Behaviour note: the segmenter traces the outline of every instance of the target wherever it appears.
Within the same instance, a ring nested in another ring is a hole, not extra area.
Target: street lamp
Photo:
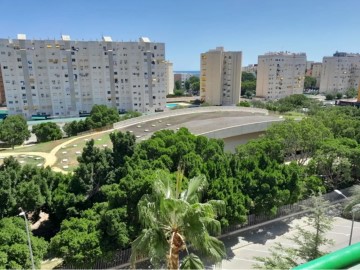
[[[346,199],[350,199],[346,196],[340,191],[336,189],[334,191],[338,194],[342,196]]]
[[[29,232],[28,223],[26,216],[26,214],[20,206],[19,208],[20,212],[19,216],[23,216],[25,221],[25,224],[27,235],[29,248],[31,261],[32,267],[33,270],[35,270],[33,255],[32,249],[30,236]]]
[[[360,204],[357,204],[353,206],[351,211],[352,213],[352,224],[350,238],[349,245],[351,245],[352,235],[353,230],[354,220],[355,213],[360,211]]]
[[[349,247],[351,244],[352,240],[353,228],[354,224],[354,220],[355,212],[356,212],[360,211],[360,204],[357,204],[353,206],[351,210],[352,216],[352,222],[350,235],[349,240]],[[338,194],[342,196],[346,199],[350,199],[340,191],[336,189],[334,191]]]

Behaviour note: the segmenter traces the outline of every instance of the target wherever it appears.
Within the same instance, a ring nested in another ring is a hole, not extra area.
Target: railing
[[[298,202],[298,203],[290,205],[286,205],[279,207],[276,215],[270,216],[263,214],[258,215],[252,214],[247,216],[247,221],[242,224],[232,225],[227,227],[222,230],[222,236],[218,237],[220,238],[230,233],[268,221],[275,219],[281,218],[285,218],[290,215],[294,215],[303,213],[303,207],[311,205],[311,199],[307,199]],[[129,268],[129,260],[131,253],[131,248],[128,249],[116,251],[112,259],[100,259],[96,261],[94,265],[90,268],[87,267],[86,269],[105,269],[114,268],[118,269],[123,268]],[[324,199],[332,203],[345,200],[341,195],[340,195],[335,192],[331,192],[323,195]],[[63,265],[61,269],[80,269],[76,267],[71,265],[70,265]],[[347,188],[340,191],[346,196],[350,196],[350,188]],[[143,259],[138,262],[146,261],[146,259]]]

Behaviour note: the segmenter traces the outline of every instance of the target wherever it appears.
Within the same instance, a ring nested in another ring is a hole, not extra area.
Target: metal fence
[[[285,205],[278,208],[277,214],[271,216],[263,214],[258,215],[252,214],[247,216],[247,220],[245,223],[232,225],[227,227],[222,230],[222,235],[220,238],[225,235],[249,227],[269,221],[280,218],[284,218],[291,215],[304,212],[304,206],[309,206],[311,203],[311,199],[307,199],[298,202],[298,203],[290,205]],[[131,253],[131,248],[128,249],[116,251],[113,257],[110,260],[109,258],[97,260],[92,267],[86,269],[91,269],[128,268],[130,264],[129,260]],[[332,203],[344,200],[345,198],[335,192],[331,192],[323,195],[324,199]],[[350,196],[351,187],[340,191],[346,196]],[[80,269],[72,265],[62,265],[62,269]],[[143,259],[138,262],[147,260]]]

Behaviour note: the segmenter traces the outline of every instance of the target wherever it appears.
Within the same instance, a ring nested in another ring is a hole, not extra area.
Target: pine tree
[[[325,253],[319,249],[326,245],[332,245],[333,243],[332,239],[327,239],[325,235],[332,227],[333,217],[327,213],[332,208],[329,202],[324,199],[321,193],[312,195],[310,205],[304,208],[310,212],[305,219],[305,224],[308,226],[302,226],[297,225],[295,228],[297,233],[287,239],[292,240],[296,247],[284,247],[280,242],[270,249],[271,257],[256,257],[255,259],[264,264],[254,264],[257,269],[289,269],[307,261],[313,260],[324,255]]]

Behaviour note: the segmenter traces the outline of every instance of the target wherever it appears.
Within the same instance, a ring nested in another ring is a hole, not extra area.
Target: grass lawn
[[[56,153],[57,161],[54,166],[67,171],[73,171],[78,164],[77,157],[81,155],[82,151],[85,146],[86,142],[94,138],[96,148],[97,147],[102,148],[107,147],[112,148],[112,144],[109,137],[109,133],[99,134],[95,134],[86,138],[78,139],[72,142],[65,146]]]
[[[50,153],[51,150],[58,145],[67,141],[68,140],[73,139],[71,138],[64,138],[64,139],[53,141],[42,143],[35,144],[30,146],[21,147],[13,149],[7,149],[0,152],[0,156],[1,154],[1,152],[7,153],[9,152],[13,153],[28,152],[43,152]]]
[[[44,163],[44,158],[39,156],[34,156],[18,154],[15,156],[14,154],[15,159],[22,165],[26,165],[27,164],[36,166],[41,167]],[[2,165],[4,160],[2,157],[0,160],[0,165]],[[1,157],[1,152],[0,155]]]

